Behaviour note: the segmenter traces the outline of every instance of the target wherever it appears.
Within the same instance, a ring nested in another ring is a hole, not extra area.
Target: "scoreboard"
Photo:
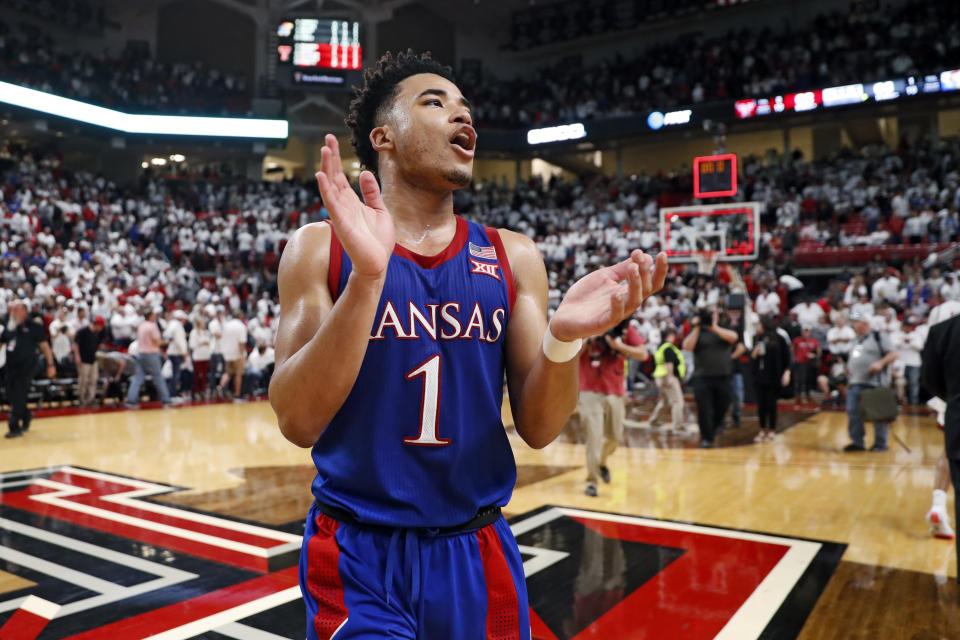
[[[360,24],[356,21],[311,18],[297,18],[281,22],[277,28],[277,76],[281,84],[290,87],[319,86],[324,88],[339,87],[346,89],[355,81],[362,64],[362,48],[360,38]]]
[[[693,163],[694,189],[694,197],[699,198],[724,197],[737,195],[737,158],[735,154],[724,154],[720,155],[696,157]]]
[[[280,64],[291,64],[299,68],[318,69],[361,69],[362,52],[359,37],[359,23],[355,21],[303,18],[282,22],[278,28],[278,44],[277,48]]]

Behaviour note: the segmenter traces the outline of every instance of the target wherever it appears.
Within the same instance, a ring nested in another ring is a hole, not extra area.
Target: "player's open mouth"
[[[473,158],[475,149],[477,136],[475,131],[470,125],[460,126],[450,140],[450,143],[457,152],[466,157]]]

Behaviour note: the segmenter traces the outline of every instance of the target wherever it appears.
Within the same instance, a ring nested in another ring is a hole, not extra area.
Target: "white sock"
[[[946,503],[947,495],[945,491],[937,489],[933,490],[933,499],[932,508],[939,510],[946,510]]]

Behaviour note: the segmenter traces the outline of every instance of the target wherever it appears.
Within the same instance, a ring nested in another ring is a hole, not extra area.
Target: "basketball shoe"
[[[926,515],[926,519],[930,526],[931,535],[937,538],[948,539],[954,539],[955,534],[950,524],[949,517],[946,510],[938,508],[931,508]]]

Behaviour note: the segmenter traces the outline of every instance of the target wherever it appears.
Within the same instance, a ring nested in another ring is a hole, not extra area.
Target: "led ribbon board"
[[[527,141],[529,145],[541,144],[562,141],[580,139],[586,137],[586,131],[583,123],[572,123],[574,124],[563,125],[529,130],[527,133]]]
[[[142,134],[283,139],[288,138],[289,124],[286,120],[129,114],[111,109],[0,81],[0,102],[131,134]]]

